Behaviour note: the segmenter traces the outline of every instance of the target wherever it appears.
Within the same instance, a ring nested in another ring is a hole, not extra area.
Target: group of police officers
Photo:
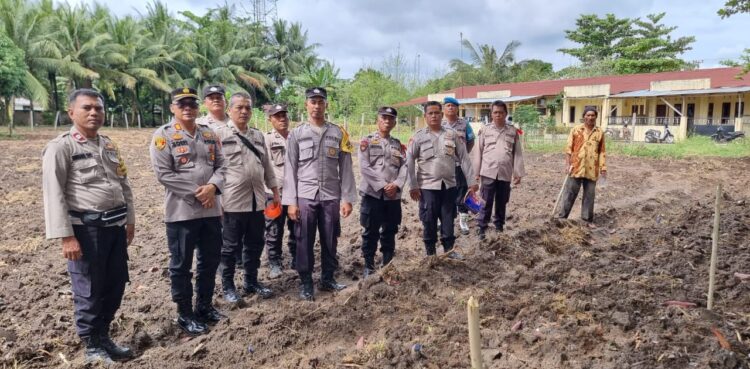
[[[209,114],[198,118],[200,99],[195,88],[179,88],[171,92],[173,121],[155,130],[148,149],[156,178],[165,190],[165,216],[172,298],[177,307],[177,325],[191,336],[207,332],[207,325],[225,318],[212,304],[216,273],[220,269],[223,298],[233,304],[240,300],[234,277],[236,266],[241,266],[244,273],[243,292],[265,298],[273,296],[272,290],[257,280],[262,250],[268,249],[269,279],[278,278],[284,269],[282,246],[285,228],[289,229],[288,246],[291,266],[300,276],[300,299],[313,301],[314,248],[317,231],[321,253],[319,291],[337,291],[347,287],[337,282],[334,275],[338,267],[337,240],[341,233],[341,217],[348,218],[359,195],[365,279],[376,271],[375,259],[379,242],[383,267],[392,261],[396,252],[395,237],[402,219],[402,195],[407,182],[411,199],[418,202],[426,255],[436,255],[439,225],[442,248],[449,258],[463,258],[455,249],[454,220],[459,213],[459,229],[468,234],[468,212],[463,200],[479,191],[484,204],[478,216],[478,236],[484,239],[495,204],[494,227],[502,232],[512,182],[518,184],[525,173],[518,129],[506,124],[507,106],[500,100],[492,104],[491,120],[476,136],[468,123],[457,116],[459,102],[452,98],[424,104],[426,127],[416,132],[406,146],[391,134],[399,116],[392,106],[378,109],[377,130],[361,139],[358,154],[362,180],[357,191],[352,164],[353,145],[346,130],[326,120],[327,92],[322,86],[305,91],[308,120],[290,131],[286,105],[269,104],[265,112],[274,129],[264,134],[248,124],[252,116],[253,98],[244,92],[232,94],[227,101],[224,86],[210,85],[203,89],[203,102]],[[47,239],[60,238],[72,284],[77,332],[85,346],[85,360],[106,362],[132,357],[132,350],[114,343],[108,333],[128,281],[127,248],[134,236],[135,215],[132,192],[122,154],[113,141],[97,132],[104,122],[103,97],[95,90],[79,89],[70,94],[67,109],[74,126],[47,144],[43,159],[43,184]],[[270,204],[284,209],[277,218],[266,217],[263,210]],[[196,259],[195,283],[191,272],[194,254]]]

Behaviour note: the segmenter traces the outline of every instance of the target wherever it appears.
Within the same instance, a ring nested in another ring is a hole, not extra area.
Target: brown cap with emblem
[[[384,106],[385,107],[380,107],[378,110],[378,114],[381,115],[388,115],[390,116],[397,117],[397,111],[395,108]]]
[[[275,104],[269,105],[265,112],[267,116],[271,116],[276,114],[280,112],[288,112],[287,107],[288,106],[284,104]]]
[[[176,89],[171,92],[171,98],[172,102],[175,102],[185,98],[192,98],[198,100],[197,91],[193,88],[186,87],[182,87]]]
[[[327,90],[321,87],[314,87],[306,90],[305,95],[307,100],[308,99],[314,97],[322,97],[323,99],[327,99]]]
[[[225,95],[225,90],[224,86],[216,84],[212,84],[214,85],[208,85],[203,88],[202,93],[204,99],[208,96],[214,94],[218,94]]]

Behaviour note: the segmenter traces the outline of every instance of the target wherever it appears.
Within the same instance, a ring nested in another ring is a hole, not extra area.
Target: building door
[[[575,107],[573,106],[572,105],[569,109],[569,121],[571,124],[575,124],[577,122],[576,120]]]
[[[686,112],[687,118],[687,130],[688,132],[692,132],[694,128],[695,107],[695,103],[688,103]]]
[[[731,110],[731,103],[729,102],[726,102],[722,103],[722,108],[721,119],[720,124],[728,124],[729,122]]]

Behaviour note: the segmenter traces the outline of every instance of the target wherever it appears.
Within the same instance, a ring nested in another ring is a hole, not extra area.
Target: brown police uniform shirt
[[[222,207],[225,212],[241,212],[262,211],[265,207],[266,200],[265,187],[272,188],[277,186],[272,165],[264,141],[263,133],[256,129],[248,126],[246,133],[241,133],[230,119],[229,124],[215,131],[221,141],[221,146],[226,168],[225,184],[222,193]],[[237,135],[241,135],[260,153],[261,157],[259,157],[245,145]]]
[[[400,199],[407,177],[406,158],[406,153],[405,148],[398,139],[392,136],[383,139],[378,131],[367,136],[361,140],[360,145],[359,161],[362,178],[359,186],[359,190],[362,195],[368,195],[380,199],[381,197],[386,200],[395,200]],[[388,183],[393,183],[399,187],[399,190],[394,198],[389,198],[384,196],[383,189]]]
[[[265,134],[265,141],[266,149],[268,153],[273,170],[277,185],[281,194],[282,189],[281,187],[284,181],[284,166],[286,151],[287,139],[275,130],[271,130]],[[271,191],[267,186],[266,191],[270,195]]]
[[[136,223],[132,191],[127,178],[127,169],[120,152],[112,140],[106,136],[100,134],[94,139],[87,139],[73,126],[70,131],[62,134],[48,143],[43,153],[42,172],[46,233],[48,239],[60,238],[74,235],[72,224],[82,224],[79,218],[70,216],[68,211],[87,212],[102,212],[127,205],[127,218],[111,226]]]
[[[602,170],[606,170],[605,137],[603,132],[600,128],[595,126],[588,134],[584,124],[579,124],[572,129],[569,135],[565,152],[571,155],[570,161],[573,167],[571,176],[575,178],[585,178],[594,181],[598,180],[598,176]]]
[[[513,176],[521,178],[526,175],[525,170],[522,147],[518,130],[514,127],[507,124],[499,127],[493,123],[489,123],[484,125],[477,135],[477,144],[471,154],[473,168],[476,168],[478,175],[491,179],[496,179],[502,181],[510,182]]]
[[[468,186],[472,186],[476,183],[470,159],[466,149],[466,145],[457,142],[457,131],[443,126],[439,132],[433,133],[429,127],[418,130],[410,140],[407,149],[407,167],[410,189],[422,189],[439,190],[444,182],[446,188],[456,187],[456,161],[458,161],[466,177]]]
[[[213,184],[217,187],[217,195],[223,191],[225,178],[224,160],[218,137],[211,129],[206,126],[197,124],[194,135],[190,135],[180,124],[173,121],[157,129],[154,134],[150,146],[150,153],[152,165],[158,181],[165,187],[165,222],[174,222],[209,217],[216,217],[221,215],[221,203],[218,198],[213,208],[204,209],[201,203],[195,196],[195,192],[200,185]]]
[[[196,123],[202,125],[206,126],[211,129],[215,131],[220,128],[227,126],[230,120],[226,115],[224,120],[220,120],[216,119],[209,114],[204,116],[196,119]]]
[[[357,194],[351,159],[351,145],[348,141],[348,134],[340,127],[329,122],[325,123],[318,134],[311,124],[306,122],[290,131],[287,142],[287,153],[285,159],[282,205],[297,205],[298,198],[313,200],[317,199],[322,201],[331,200],[340,200],[351,203],[356,202]]]

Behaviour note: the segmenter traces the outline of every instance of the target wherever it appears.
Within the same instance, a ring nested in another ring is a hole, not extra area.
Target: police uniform
[[[295,230],[297,243],[296,258],[296,269],[300,275],[303,291],[311,286],[314,261],[314,249],[316,229],[320,231],[321,257],[321,287],[335,285],[334,273],[338,266],[337,251],[337,238],[340,234],[340,201],[355,203],[357,195],[352,167],[351,145],[348,141],[348,134],[337,125],[327,122],[321,127],[315,127],[310,123],[304,122],[290,132],[287,142],[287,153],[285,160],[283,192],[282,205],[296,205],[299,209],[299,222]],[[319,96],[325,98],[325,89],[315,88],[305,91],[308,98]]]
[[[118,148],[109,137],[99,134],[93,139],[88,139],[73,126],[70,131],[62,134],[48,143],[43,154],[43,186],[46,232],[46,238],[53,239],[75,236],[80,245],[82,256],[79,260],[69,260],[67,268],[71,278],[77,333],[89,347],[98,345],[100,338],[109,340],[109,328],[120,305],[126,284],[129,280],[128,271],[127,237],[124,225],[135,223],[132,191],[127,178],[127,169]]]
[[[277,184],[268,153],[265,148],[264,135],[258,130],[249,126],[243,134],[231,120],[228,125],[218,129],[216,133],[221,141],[221,149],[225,159],[226,177],[222,195],[223,219],[223,245],[221,253],[222,281],[225,297],[229,294],[235,294],[234,277],[237,249],[242,250],[242,255],[245,283],[245,293],[257,293],[263,297],[270,297],[271,291],[259,284],[257,278],[257,272],[264,245],[264,217],[263,212],[266,202],[265,187],[274,188]]]
[[[221,214],[221,204],[217,201],[213,207],[205,209],[194,194],[200,185],[213,184],[216,188],[217,195],[223,191],[226,170],[219,140],[214,131],[205,126],[196,124],[194,133],[190,134],[181,123],[173,121],[155,130],[150,147],[150,157],[157,180],[165,187],[165,223],[170,256],[169,270],[170,274],[172,300],[178,305],[178,312],[181,317],[192,317],[192,293],[191,272],[193,253],[197,248],[196,279],[196,312],[204,312],[213,308],[211,304],[215,281],[216,270],[219,264],[222,241],[220,218]],[[186,97],[198,99],[193,89],[185,88],[182,95],[179,90],[173,91],[173,100]]]
[[[206,126],[210,128],[216,132],[219,128],[227,126],[230,120],[226,113],[223,120],[219,120],[215,118],[209,113],[202,117],[196,119],[196,123],[202,125]],[[225,88],[220,85],[206,85],[202,91],[204,99],[208,96],[212,94],[221,94],[223,97],[225,93]]]
[[[402,219],[401,196],[406,180],[406,152],[405,148],[398,139],[392,136],[382,138],[378,131],[363,138],[360,143],[359,161],[362,179],[360,183],[359,190],[362,200],[360,208],[360,223],[363,228],[362,239],[362,251],[365,262],[365,274],[374,270],[374,258],[377,250],[378,240],[380,240],[383,259],[383,265],[387,265],[393,257],[395,250],[395,236]],[[393,183],[400,188],[395,197],[391,198],[386,197],[383,189],[388,183]],[[378,113],[397,117],[397,111],[390,107],[382,107]]]
[[[291,264],[291,269],[296,269],[296,255],[295,222],[288,218],[288,205],[283,205],[281,214],[275,219],[266,219],[265,224],[265,233],[266,247],[268,251],[268,256],[269,264],[281,267],[282,263],[282,246],[284,231],[284,223],[289,230],[288,242],[287,246],[292,259]],[[277,184],[280,185],[284,183],[284,166],[287,144],[287,139],[275,130],[271,130],[265,134],[265,142],[267,151],[270,156],[270,161],[272,165]],[[286,105],[278,104],[270,107],[267,113],[269,116],[282,111],[287,111]],[[269,202],[273,200],[273,195],[267,187],[267,198]],[[283,189],[279,187],[279,192],[283,194]]]
[[[469,156],[466,151],[466,147],[458,141],[458,134],[455,130],[442,126],[439,132],[434,132],[428,127],[421,129],[414,134],[409,143],[407,150],[407,167],[410,189],[419,189],[421,193],[419,208],[419,216],[424,225],[423,238],[427,255],[434,255],[437,241],[437,224],[439,219],[441,224],[441,242],[445,251],[450,251],[453,247],[455,242],[454,229],[454,219],[456,215],[455,199],[457,191],[456,160],[460,162],[467,175],[468,186],[473,186],[475,182]]]
[[[457,158],[455,165],[456,179],[456,190],[457,190],[455,202],[459,214],[462,214],[464,222],[468,214],[468,209],[464,202],[468,189],[466,174],[467,170],[461,166],[460,160],[459,162]],[[468,145],[470,142],[474,142],[475,138],[472,128],[463,118],[457,118],[455,122],[450,122],[444,119],[442,123],[445,127],[451,128],[457,132],[457,142],[463,145],[468,150]],[[450,103],[458,105],[458,101],[453,98],[445,98],[443,103]]]
[[[488,225],[494,203],[495,209],[494,224],[497,230],[502,231],[505,223],[506,208],[510,195],[512,178],[525,176],[522,146],[520,140],[520,131],[507,123],[500,127],[491,122],[484,125],[478,135],[477,144],[472,153],[473,168],[477,168],[481,183],[481,196],[485,203],[478,215],[479,235],[483,235]]]

